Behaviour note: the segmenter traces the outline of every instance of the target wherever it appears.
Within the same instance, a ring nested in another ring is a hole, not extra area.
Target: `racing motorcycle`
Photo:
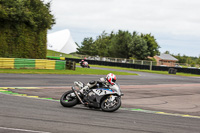
[[[113,112],[119,109],[121,105],[121,96],[123,96],[123,93],[121,93],[120,86],[117,84],[110,86],[100,87],[97,82],[98,81],[94,81],[96,85],[92,88],[87,90],[82,93],[79,90],[83,88],[85,86],[84,83],[83,83],[79,81],[75,81],[74,84],[74,86],[72,86],[71,90],[66,92],[61,96],[60,101],[61,105],[65,107],[72,107],[78,104],[81,104],[87,107],[91,108],[100,109],[107,112]]]
[[[80,63],[82,62],[79,62],[81,67],[85,68],[84,67],[90,68],[90,67],[87,61],[83,61],[85,62]]]

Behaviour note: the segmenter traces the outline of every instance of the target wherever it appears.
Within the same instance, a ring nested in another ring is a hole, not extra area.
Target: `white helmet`
[[[114,85],[114,84],[116,81],[116,76],[114,74],[110,73],[106,76],[106,80],[112,85]]]

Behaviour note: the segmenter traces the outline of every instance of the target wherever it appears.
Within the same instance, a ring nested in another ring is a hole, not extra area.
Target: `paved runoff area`
[[[200,118],[200,84],[159,84],[157,85],[121,85],[121,89],[124,94],[122,98],[122,109],[143,110],[156,111],[161,113],[159,114],[181,114],[185,116],[196,116]],[[62,94],[67,91],[71,89],[71,87],[1,87],[0,92],[5,93],[11,94],[19,96],[24,96],[28,97],[46,99],[59,100]]]

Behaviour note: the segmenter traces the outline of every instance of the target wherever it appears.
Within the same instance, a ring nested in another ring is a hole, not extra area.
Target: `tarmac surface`
[[[127,108],[140,108],[144,109],[160,111],[164,111],[172,113],[180,113],[192,115],[196,115],[200,116],[200,77],[188,77],[172,75],[152,74],[153,73],[138,72],[122,70],[117,70],[115,71],[120,71],[134,73],[136,73],[140,76],[132,75],[118,75],[117,81],[121,86],[122,92],[125,94],[122,98],[122,107]],[[16,92],[23,93],[31,95],[42,97],[48,97],[56,99],[59,99],[65,91],[70,90],[70,86],[72,86],[74,81],[78,80],[85,83],[92,80],[96,80],[105,75],[59,75],[37,74],[0,74],[0,87],[38,87],[42,89],[16,89],[11,91]],[[101,68],[95,68],[95,67],[91,69],[115,70],[115,69]]]
[[[122,98],[122,108],[112,113],[108,113],[101,111],[87,108],[80,106],[76,106],[72,108],[65,108],[60,105],[59,101],[53,100],[38,99],[37,96],[40,98],[47,98],[60,99],[61,95],[68,90],[75,80],[79,80],[85,83],[91,80],[95,80],[105,75],[46,75],[41,74],[37,75],[33,74],[0,74],[0,85],[1,91],[9,91],[16,92],[16,94],[27,94],[27,96],[16,96],[0,93],[0,132],[5,133],[23,133],[27,132],[50,133],[61,133],[65,132],[74,133],[100,133],[104,132],[115,133],[182,133],[199,133],[200,129],[200,78],[196,77],[184,77],[173,75],[163,75],[138,72],[134,72],[139,74],[139,76],[132,75],[126,76],[118,76],[117,82],[121,85],[122,92],[125,94]],[[137,111],[141,109],[146,109],[145,113],[144,111]]]
[[[200,129],[200,119],[196,117],[188,117],[188,115],[183,116],[169,115],[164,115],[159,112],[157,114],[153,113],[141,112],[135,111],[131,111],[120,109],[114,112],[110,113],[92,109],[86,108],[82,106],[76,106],[72,108],[65,108],[60,105],[59,101],[51,100],[45,100],[34,98],[16,96],[1,94],[0,92],[0,133],[65,133],[100,133],[104,132],[115,133],[199,133]]]
[[[121,89],[124,94],[122,98],[122,107],[125,108],[137,108],[144,109],[148,110],[161,111],[169,113],[176,113],[200,116],[200,84],[162,84],[160,85],[131,85],[127,86],[121,85]],[[30,96],[38,96],[42,98],[52,98],[58,100],[59,100],[62,94],[68,90],[70,90],[70,87],[42,87],[38,89],[7,89],[15,93],[24,94],[26,94]]]

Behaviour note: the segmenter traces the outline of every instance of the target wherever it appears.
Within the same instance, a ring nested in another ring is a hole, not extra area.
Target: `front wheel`
[[[121,98],[119,97],[115,97],[115,99],[113,100],[110,99],[110,97],[107,97],[106,99],[102,101],[101,105],[101,109],[104,111],[109,112],[113,112],[119,109],[121,105]]]
[[[73,96],[70,95],[75,93],[71,90],[72,91],[68,91],[63,94],[60,99],[60,102],[62,106],[67,107],[71,107],[75,106],[78,102],[78,101],[77,97]]]

